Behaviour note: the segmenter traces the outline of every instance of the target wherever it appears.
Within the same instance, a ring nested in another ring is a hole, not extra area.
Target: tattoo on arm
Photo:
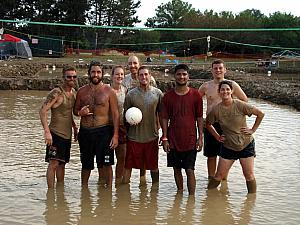
[[[60,92],[62,91],[55,89],[49,93],[44,103],[46,105],[51,102],[58,96],[62,93]]]

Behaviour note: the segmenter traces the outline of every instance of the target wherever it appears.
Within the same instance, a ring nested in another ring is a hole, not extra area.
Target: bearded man
[[[111,87],[103,83],[103,70],[100,63],[94,61],[89,64],[88,74],[90,83],[80,88],[77,93],[74,109],[74,114],[81,117],[80,122],[80,128],[78,136],[78,140],[80,148],[80,157],[82,165],[81,176],[81,181],[83,186],[87,186],[91,171],[94,169],[94,158],[96,155],[96,161],[99,173],[102,167],[105,174],[107,187],[112,185],[112,166],[114,163],[114,150],[118,145],[119,115],[117,98],[115,93]],[[110,117],[112,118],[113,126],[110,125]]]

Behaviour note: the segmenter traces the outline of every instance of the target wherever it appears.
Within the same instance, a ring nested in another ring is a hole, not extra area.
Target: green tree
[[[36,1],[37,0],[3,0],[5,1],[1,1],[1,7],[0,14],[0,18],[11,19],[28,19],[26,20],[33,18],[35,14],[35,10],[34,5]]]
[[[90,7],[91,9],[88,14],[88,19],[90,23],[94,25],[111,26],[134,26],[134,24],[140,22],[135,14],[136,14],[136,9],[140,7],[141,2],[139,1],[135,2],[134,0],[90,0]]]
[[[146,23],[144,24],[148,27],[176,27],[180,26],[186,16],[187,16],[191,13],[194,13],[195,11],[191,4],[188,3],[181,0],[173,0],[165,4],[161,4],[155,11],[156,11],[156,15],[152,18],[148,18]]]
[[[119,0],[118,4],[113,14],[114,16],[114,21],[113,25],[118,26],[129,26],[131,27],[140,22],[140,21],[136,15],[135,17],[136,12],[136,8],[137,9],[141,6],[141,2],[139,1],[135,2],[134,0]]]
[[[292,28],[299,27],[300,25],[300,17],[296,17],[290,14],[278,12],[274,12],[276,13],[271,14],[268,19],[266,19],[265,23],[265,27],[268,28]],[[269,41],[268,39],[269,44],[277,46],[288,47],[295,46],[299,46],[300,35],[299,31],[285,31],[279,32],[275,31],[277,32],[270,32],[269,35]]]
[[[104,26],[120,26],[133,27],[136,23],[140,22],[135,14],[138,7],[140,7],[141,2],[139,1],[135,2],[134,0],[102,0],[104,1],[96,0],[91,0],[91,10],[88,15],[89,20],[91,24],[99,25]],[[132,36],[132,32],[124,30],[103,29],[95,31],[100,43],[105,43],[107,44],[124,42],[124,40],[127,40],[126,36]]]
[[[57,8],[58,6],[60,14],[59,18],[60,22],[65,23],[85,24],[86,22],[86,14],[89,8],[88,1],[86,0],[75,0],[77,1],[71,0],[61,0],[63,1],[58,1]]]

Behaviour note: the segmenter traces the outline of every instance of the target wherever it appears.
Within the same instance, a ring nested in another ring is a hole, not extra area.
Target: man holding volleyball
[[[162,108],[160,114],[160,120],[162,128],[162,135],[161,139],[164,151],[167,153],[167,163],[168,167],[173,167],[174,172],[174,176],[178,191],[183,191],[183,182],[182,169],[184,169],[186,173],[188,190],[190,195],[194,195],[196,184],[194,169],[197,153],[199,151],[201,151],[203,143],[202,137],[203,121],[203,105],[200,93],[195,88],[188,87],[189,73],[189,69],[187,65],[183,64],[178,64],[175,68],[175,88],[165,93],[165,94],[162,100]],[[198,131],[198,139],[197,136],[197,129]]]
[[[142,114],[142,120],[137,124],[133,122],[129,124],[130,120],[127,121],[128,128],[127,137],[128,137],[127,144],[127,148],[125,166],[124,183],[130,183],[132,168],[140,169],[151,170],[152,183],[155,183],[159,181],[158,163],[158,131],[159,127],[158,116],[159,108],[162,96],[161,90],[150,85],[151,74],[147,66],[141,66],[138,70],[138,74],[139,86],[134,88],[129,91],[125,98],[124,107],[124,113],[130,108],[135,107],[141,110]]]
[[[138,57],[134,55],[130,55],[128,59],[127,65],[130,72],[129,74],[125,75],[124,80],[123,78],[122,85],[128,90],[130,90],[135,87],[139,86],[138,71],[138,70],[140,66],[140,61]],[[144,180],[146,179],[145,175],[145,171],[146,170],[142,169],[140,171],[140,180]],[[156,87],[157,87],[156,82],[153,76],[150,76],[150,85]]]

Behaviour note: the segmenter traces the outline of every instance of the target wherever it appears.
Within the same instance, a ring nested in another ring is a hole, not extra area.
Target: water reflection
[[[130,224],[141,224],[145,223],[145,218],[147,222],[147,224],[156,224],[156,217],[158,208],[157,207],[157,196],[158,186],[157,184],[153,184],[149,190],[147,186],[141,186],[139,187],[140,191],[138,197],[139,198],[133,198],[130,205],[130,214],[136,216],[133,223]]]
[[[78,215],[78,219],[76,224],[123,224],[127,225],[136,224],[145,224],[145,220],[149,224],[156,224],[156,217],[158,209],[157,200],[158,189],[157,186],[152,186],[150,190],[145,186],[140,187],[140,191],[136,197],[132,196],[130,185],[118,185],[115,190],[114,194],[111,188],[97,187],[97,194],[93,195],[89,187],[83,188],[81,190],[80,207],[80,211]]]
[[[255,171],[257,182],[257,198],[250,196],[246,196],[247,191],[240,165],[236,162],[231,169],[227,183],[222,183],[221,187],[215,192],[206,192],[206,159],[202,154],[198,154],[195,169],[197,181],[196,193],[194,198],[189,198],[186,190],[181,194],[177,194],[172,171],[166,167],[166,155],[161,149],[159,158],[160,172],[160,181],[159,186],[151,186],[149,181],[145,187],[138,187],[139,174],[133,173],[133,182],[129,185],[123,185],[107,189],[98,186],[98,180],[97,171],[94,171],[88,189],[82,189],[80,179],[80,155],[78,143],[72,142],[71,160],[66,169],[66,176],[64,188],[59,188],[47,193],[47,186],[45,176],[47,165],[44,161],[45,148],[43,140],[43,133],[38,114],[38,110],[48,92],[42,91],[0,91],[0,197],[0,224],[101,224],[215,224],[300,224],[300,183],[296,181],[300,180],[300,112],[287,107],[283,107],[263,101],[250,99],[250,103],[262,109],[266,115],[260,127],[255,134],[257,154],[255,161]],[[249,124],[253,122],[250,117]]]
[[[114,212],[114,217],[111,224],[144,224],[146,220],[148,224],[156,224],[156,217],[158,209],[157,200],[158,188],[158,184],[153,184],[150,189],[146,185],[138,187],[139,191],[138,193],[132,193],[131,189],[129,185],[122,185],[116,189],[116,197]],[[123,219],[126,218],[126,221]]]
[[[192,195],[184,196],[182,192],[177,192],[175,196],[174,196],[172,208],[168,210],[166,223],[169,224],[197,224],[194,220],[195,214],[194,215],[194,210],[196,210],[195,205],[195,196]]]
[[[239,208],[235,208],[230,202],[229,197],[229,193],[226,181],[223,181],[220,189],[207,190],[206,197],[202,202],[202,219],[201,223],[204,225],[221,225],[244,224],[250,224],[251,220],[252,211],[255,205],[256,194],[247,194]],[[236,214],[237,210],[240,213]],[[217,220],[211,218],[218,218]]]
[[[96,205],[94,212],[95,217],[94,215],[95,222],[100,223],[107,224],[111,224],[111,221],[113,217],[113,209],[112,194],[112,190],[109,188],[104,188],[99,186],[98,189]]]
[[[90,189],[87,187],[85,187],[81,189],[80,204],[80,212],[77,223],[78,225],[83,224],[93,224],[90,222],[92,222],[94,215],[94,211],[92,201],[93,203]]]
[[[130,207],[132,199],[131,198],[131,193],[130,186],[131,185],[128,184],[124,185],[120,185],[116,186],[115,193],[114,213],[114,217],[112,221],[112,223],[117,224],[130,224],[131,221],[134,221],[134,214],[131,213]],[[126,218],[126,220],[123,219]]]
[[[71,224],[70,215],[70,209],[65,197],[65,190],[63,186],[57,186],[56,189],[48,189],[46,196],[46,208],[44,213],[45,219],[47,225],[66,224]]]

